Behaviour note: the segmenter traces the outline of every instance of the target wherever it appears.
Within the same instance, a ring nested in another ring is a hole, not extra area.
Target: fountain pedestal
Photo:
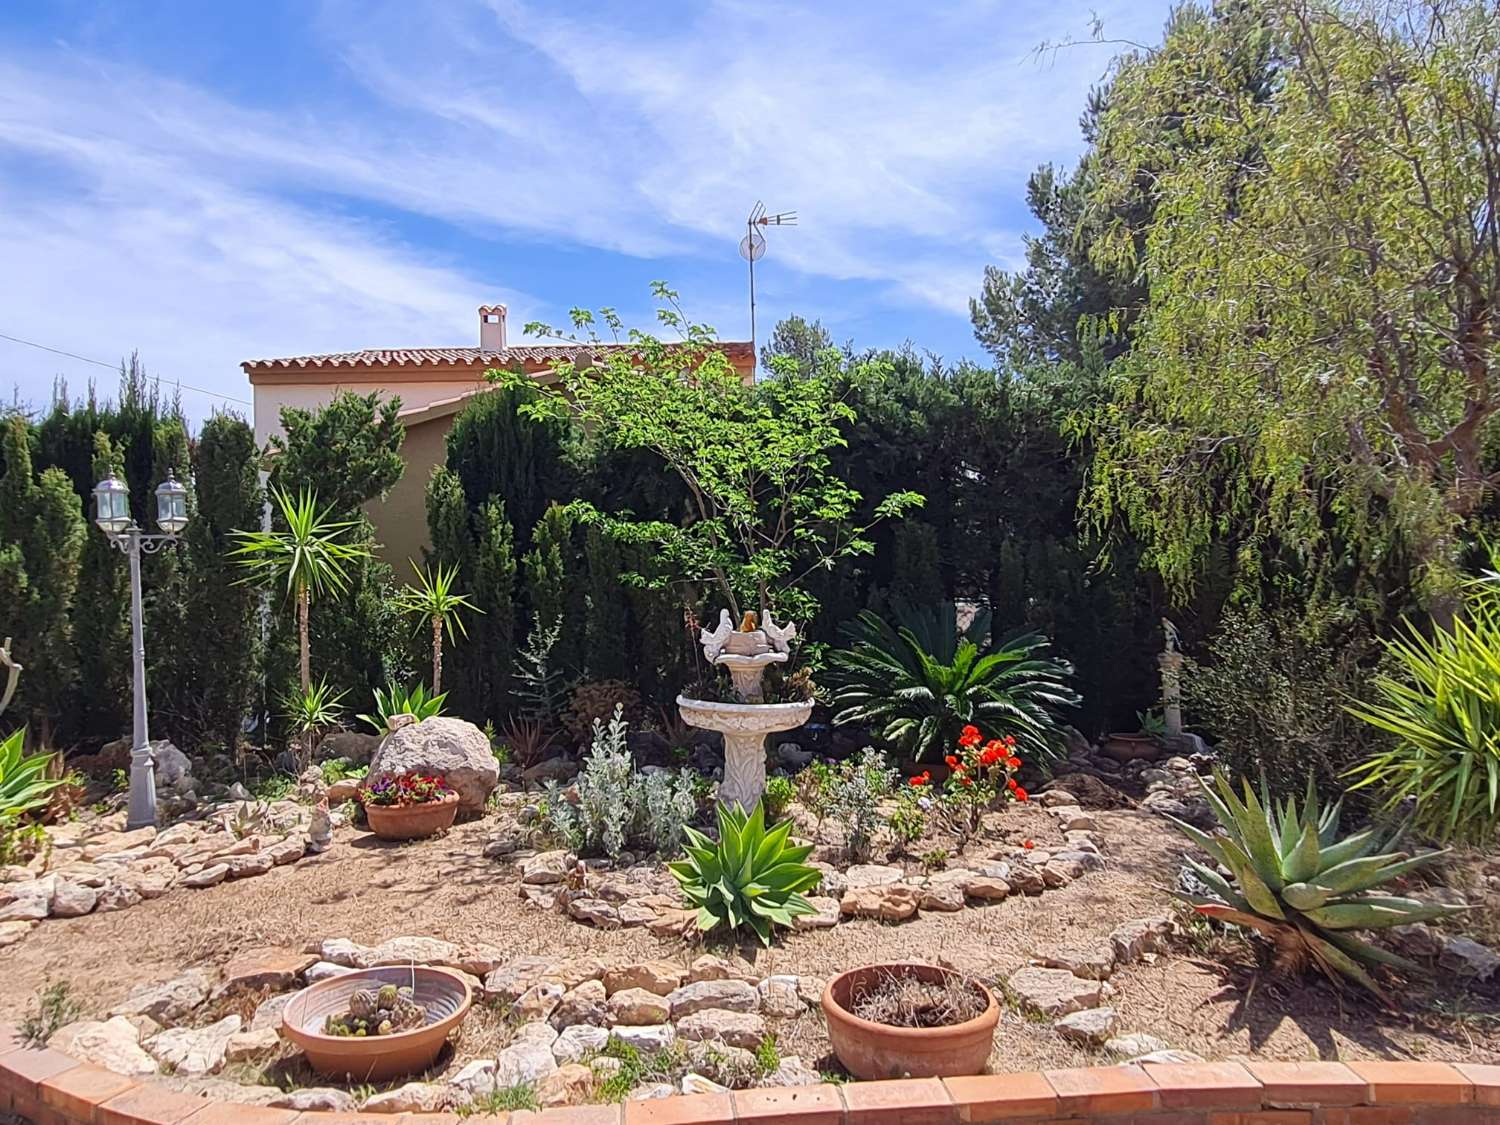
[[[725,703],[693,699],[680,695],[676,701],[684,721],[697,728],[718,731],[723,735],[725,759],[724,774],[718,790],[718,799],[726,804],[735,803],[748,812],[764,793],[766,777],[765,738],[767,734],[793,729],[806,722],[813,710],[813,701],[772,704],[758,703]]]

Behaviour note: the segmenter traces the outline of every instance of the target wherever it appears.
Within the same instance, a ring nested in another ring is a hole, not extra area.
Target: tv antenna
[[[757,361],[755,349],[756,332],[755,263],[764,256],[766,249],[766,240],[761,228],[772,225],[781,226],[797,225],[797,213],[793,211],[768,214],[762,201],[757,201],[746,220],[747,234],[740,240],[739,253],[748,262],[749,280],[750,329],[752,353],[752,369]]]

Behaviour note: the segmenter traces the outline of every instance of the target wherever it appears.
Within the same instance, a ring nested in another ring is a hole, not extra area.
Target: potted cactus
[[[282,1035],[303,1049],[313,1069],[330,1077],[360,1082],[378,1082],[425,1070],[433,1063],[449,1036],[467,1014],[473,998],[469,983],[454,971],[428,966],[388,966],[352,972],[317,982],[294,995],[283,1010]]]
[[[459,795],[439,777],[407,774],[403,775],[384,775],[366,782],[359,794],[372,832],[383,840],[407,840],[427,837],[452,826],[458,810]]]

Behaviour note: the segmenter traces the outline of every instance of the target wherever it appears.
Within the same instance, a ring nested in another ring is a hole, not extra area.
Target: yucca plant
[[[304,768],[311,756],[318,733],[339,723],[343,713],[339,705],[347,692],[333,689],[325,678],[305,689],[292,689],[282,699],[282,714],[294,732],[299,735],[306,754],[301,763]]]
[[[748,925],[766,946],[770,944],[772,924],[790,926],[795,917],[815,912],[801,892],[815,888],[821,879],[821,871],[803,862],[812,851],[812,845],[789,845],[790,820],[767,828],[761,802],[748,814],[732,803],[718,805],[718,842],[689,826],[684,826],[686,859],[667,864],[688,899],[697,909],[697,924],[704,933],[725,925],[733,931]]]
[[[921,612],[898,606],[894,625],[866,609],[844,629],[851,646],[835,653],[825,679],[832,688],[836,724],[866,723],[878,738],[896,750],[919,760],[945,751],[956,743],[964,726],[975,725],[987,739],[1013,735],[1019,756],[1040,765],[1057,758],[1065,742],[1059,712],[1081,701],[1068,682],[1073,670],[1069,662],[1044,655],[1049,642],[1039,634],[1018,635],[985,654],[980,646],[989,625],[988,614],[979,614],[966,630],[958,630],[954,605],[948,604]]]
[[[389,717],[400,714],[412,714],[419,722],[427,718],[441,715],[446,693],[429,694],[423,684],[419,682],[410,689],[398,684],[392,684],[386,689],[375,689],[376,714],[361,714],[357,716],[380,734],[387,733]]]
[[[1293,797],[1276,806],[1264,791],[1259,798],[1246,780],[1240,797],[1225,774],[1216,770],[1212,783],[1200,778],[1200,785],[1225,835],[1212,835],[1175,819],[1176,827],[1232,874],[1230,878],[1188,856],[1191,880],[1209,893],[1180,895],[1205,916],[1258,930],[1274,943],[1278,966],[1292,972],[1315,966],[1336,982],[1347,976],[1383,1000],[1388,999],[1365,966],[1381,963],[1417,972],[1421,967],[1381,947],[1354,937],[1354,931],[1381,929],[1445,917],[1465,909],[1374,893],[1391,881],[1426,864],[1445,852],[1431,851],[1413,856],[1397,849],[1404,830],[1389,834],[1372,827],[1340,839],[1339,828],[1342,800],[1322,809],[1311,778],[1301,808]]]
[[[455,640],[455,635],[467,636],[462,616],[463,612],[483,613],[467,597],[456,589],[457,567],[439,565],[430,569],[413,564],[419,582],[402,588],[397,595],[396,604],[401,611],[416,615],[419,620],[418,629],[428,625],[431,631],[432,675],[432,691],[435,696],[441,690],[443,637],[445,629],[450,643]]]
[[[1412,798],[1415,828],[1436,840],[1482,842],[1492,839],[1500,823],[1500,611],[1492,584],[1482,578],[1468,601],[1467,614],[1446,627],[1436,626],[1428,637],[1409,625],[1406,634],[1385,642],[1399,674],[1378,674],[1372,682],[1377,699],[1348,706],[1349,713],[1394,736],[1394,744],[1349,770],[1355,789],[1378,789],[1387,808]]]
[[[47,777],[54,755],[43,752],[28,756],[23,753],[25,731],[23,727],[0,740],[0,829],[10,828],[22,814],[46,804],[52,791],[62,784],[64,779]]]

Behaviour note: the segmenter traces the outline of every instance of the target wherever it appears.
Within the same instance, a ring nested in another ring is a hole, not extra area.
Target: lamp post
[[[156,490],[158,534],[145,534],[130,515],[128,488],[113,474],[94,487],[96,522],[110,543],[125,553],[129,561],[133,670],[133,723],[127,828],[132,829],[156,824],[154,761],[149,746],[145,678],[145,658],[140,560],[143,554],[154,554],[176,541],[188,522],[186,491],[169,469],[167,478]]]

